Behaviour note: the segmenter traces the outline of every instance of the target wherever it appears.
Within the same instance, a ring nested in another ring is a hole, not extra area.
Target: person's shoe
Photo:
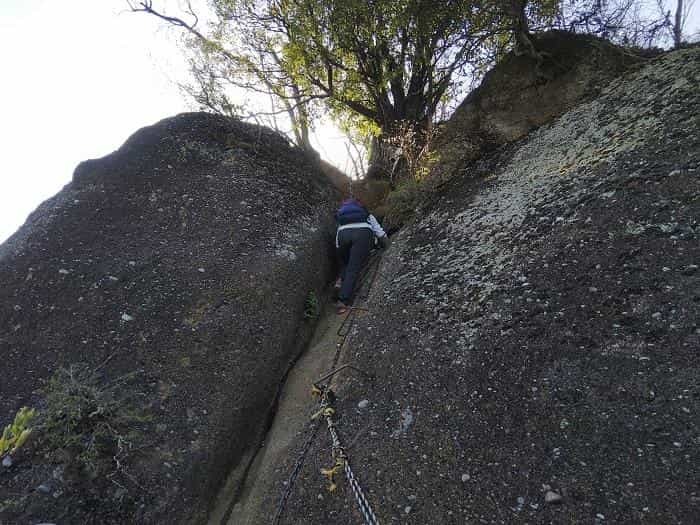
[[[336,314],[338,315],[342,315],[348,312],[349,308],[350,307],[341,301],[337,301],[335,304],[336,308]]]

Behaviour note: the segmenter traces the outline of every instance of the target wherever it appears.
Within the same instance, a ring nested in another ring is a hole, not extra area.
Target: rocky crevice
[[[376,383],[353,377],[344,381],[338,392],[343,431],[350,436],[362,433],[361,444],[352,449],[353,464],[381,521],[406,523],[639,522],[692,523],[699,503],[694,471],[700,449],[696,413],[700,410],[695,351],[700,343],[698,293],[700,144],[696,130],[700,128],[700,48],[671,52],[610,83],[600,96],[572,110],[520,140],[465,166],[467,176],[451,180],[425,207],[416,222],[399,233],[387,255],[368,308],[378,314],[365,317],[350,338],[348,356],[377,374]],[[299,487],[292,498],[287,523],[321,523],[330,515],[342,524],[356,522],[349,488],[342,486],[337,496],[325,498],[321,479],[310,467],[301,472]],[[362,399],[369,401],[366,411],[356,409]],[[311,452],[322,453],[323,441]]]
[[[268,416],[269,424],[259,446],[250,457],[244,472],[237,469],[230,474],[233,479],[237,479],[235,492],[230,489],[233,483],[229,483],[220,491],[217,504],[209,519],[210,524],[251,525],[270,521],[277,507],[263,505],[263,498],[270,493],[276,493],[279,499],[285,488],[286,478],[290,473],[280,467],[291,457],[296,456],[295,444],[300,437],[305,438],[311,427],[310,417],[317,406],[316,400],[311,396],[312,383],[332,367],[337,348],[337,331],[342,319],[337,316],[332,305],[328,304],[321,313],[313,336],[306,349],[292,365],[288,373],[280,384],[276,405]],[[284,483],[280,483],[280,478],[285,478]]]
[[[15,456],[12,468],[0,470],[0,490],[15,494],[0,510],[0,521],[33,521],[37,515],[64,523],[161,522],[176,515],[181,522],[206,521],[213,497],[228,473],[255,446],[279,382],[303,347],[304,302],[311,291],[320,294],[331,273],[332,210],[338,195],[317,164],[272,131],[215,115],[183,114],[139,131],[112,155],[79,165],[72,183],[33,213],[24,227],[3,246],[0,261],[0,325],[0,346],[6,372],[0,387],[0,423],[3,427],[21,405],[46,407],[39,391],[59,368],[79,363],[102,370],[98,380],[103,385],[127,373],[139,377],[127,389],[148,419],[130,443],[137,452],[121,466],[129,476],[113,485],[114,467],[107,454],[99,477],[92,479],[79,463],[61,467],[77,475],[69,479],[61,474],[60,454],[44,456],[42,451]],[[34,489],[48,483],[61,497],[51,498]]]

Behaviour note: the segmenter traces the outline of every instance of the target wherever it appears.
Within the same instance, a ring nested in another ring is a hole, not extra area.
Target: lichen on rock
[[[411,523],[518,522],[582,522],[604,519],[611,522],[693,522],[697,503],[693,490],[698,452],[698,367],[695,353],[700,343],[698,287],[700,192],[700,47],[666,53],[613,80],[595,96],[519,139],[461,165],[459,174],[428,195],[416,219],[395,237],[368,302],[370,314],[358,316],[346,346],[346,358],[377,377],[350,375],[336,387],[343,436],[359,436],[347,454],[380,522],[404,522],[409,505]],[[288,505],[288,523],[321,523],[328,514],[351,524],[354,504],[350,487],[339,485],[343,498],[313,498],[323,488],[311,466],[304,468]],[[406,406],[414,419],[399,440],[394,438]],[[358,401],[372,399],[372,411],[357,411]],[[323,455],[328,442],[323,440],[309,454]]]
[[[161,523],[165,521],[203,522],[228,472],[260,444],[281,378],[302,350],[312,326],[303,318],[308,291],[319,291],[331,276],[332,209],[338,193],[320,170],[317,159],[309,158],[273,131],[220,116],[192,113],[169,118],[135,133],[121,148],[104,158],[83,162],[76,170],[72,182],[36,210],[21,229],[0,248],[0,324],[16,328],[0,335],[4,367],[0,399],[0,425],[26,402],[40,409],[46,401],[39,392],[55,371],[79,362],[95,373],[95,389],[111,388],[115,379],[135,372],[139,380],[113,388],[125,388],[145,422],[131,442],[128,476],[90,476],[84,468],[71,469],[61,455],[16,458],[13,468],[1,474],[0,492],[18,494],[17,504],[0,511],[0,522],[28,522],[53,515],[63,523]],[[73,445],[91,441],[91,435],[75,428]],[[34,490],[39,484],[62,496],[52,498]],[[72,475],[52,476],[59,467]]]

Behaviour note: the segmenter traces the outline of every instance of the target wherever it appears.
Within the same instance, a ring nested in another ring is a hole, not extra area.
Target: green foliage
[[[395,189],[388,196],[385,205],[386,213],[383,221],[385,226],[391,228],[397,228],[402,226],[409,222],[414,215],[419,204],[424,191],[424,183],[417,179],[408,179],[399,183]]]
[[[0,438],[0,456],[4,455],[8,452],[15,452],[26,442],[32,431],[30,425],[34,420],[36,416],[36,410],[24,407],[19,410],[15,416],[13,423],[6,426]]]
[[[0,513],[5,512],[16,512],[24,507],[28,498],[27,494],[14,498],[7,498],[1,501],[0,502]]]
[[[129,374],[108,382],[101,381],[98,373],[83,364],[75,364],[56,371],[44,391],[46,406],[42,413],[39,441],[53,459],[67,463],[75,469],[93,477],[106,473],[114,474],[123,470],[136,440],[141,434],[140,427],[147,419],[135,406],[130,393],[134,391],[129,384],[136,374]]]
[[[317,297],[315,293],[312,291],[308,293],[308,294],[305,300],[304,307],[304,319],[309,320],[313,320],[317,319],[320,314],[320,305]]]
[[[277,5],[277,15],[288,29],[288,41],[284,51],[293,77],[306,79],[316,90],[324,94],[333,110],[360,114],[386,130],[394,119],[406,119],[419,123],[431,118],[442,95],[453,80],[452,75],[474,58],[470,48],[483,38],[482,32],[498,23],[500,11],[493,2],[475,2],[468,0],[457,0],[445,2],[429,2],[425,0],[377,0],[369,3],[364,0],[282,0],[272,3]]]
[[[401,154],[401,158],[405,164],[404,168],[404,178],[408,178],[418,182],[427,177],[434,162],[435,154],[431,149],[436,133],[435,128],[431,127],[424,129],[416,126],[411,122],[407,121],[403,121],[398,123],[392,136],[389,141]],[[395,168],[392,172],[392,181],[396,178]]]
[[[648,27],[635,20],[634,1],[548,0],[237,0],[209,0],[210,16],[196,16],[190,2],[183,3],[182,18],[157,10],[156,0],[133,5],[132,10],[152,14],[186,32],[185,44],[190,60],[194,83],[184,88],[204,107],[225,114],[238,114],[291,134],[299,147],[313,149],[308,136],[318,118],[329,115],[347,131],[352,130],[356,143],[390,143],[398,129],[407,121],[416,130],[428,129],[430,123],[445,117],[477,78],[514,47],[540,61],[544,59],[531,40],[531,33],[551,28],[597,33],[603,36],[617,35],[625,42],[632,34],[660,30],[665,26],[651,23]],[[372,153],[373,164],[386,157],[379,148]],[[280,125],[277,116],[282,114],[291,127]],[[259,106],[260,100],[270,101],[264,110]],[[206,27],[196,25],[207,18]]]
[[[483,50],[497,37],[512,30],[512,21],[501,1],[451,0],[436,2],[428,0],[238,0],[209,0],[213,15],[205,30],[196,26],[198,18],[190,8],[184,9],[182,18],[163,16],[151,2],[133,8],[168,20],[187,34],[186,45],[192,57],[191,65],[195,83],[189,91],[203,106],[222,112],[237,111],[241,106],[232,103],[224,92],[232,86],[250,93],[265,93],[273,99],[273,114],[285,113],[290,119],[297,144],[308,142],[307,132],[315,117],[330,113],[336,120],[356,129],[362,137],[390,132],[394,123],[405,120],[421,126],[430,121],[453,83],[464,80],[473,64],[491,55]],[[556,0],[531,0],[531,5],[550,4]]]

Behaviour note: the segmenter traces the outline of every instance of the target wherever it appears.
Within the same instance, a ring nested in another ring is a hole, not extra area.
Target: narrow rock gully
[[[295,440],[307,426],[310,416],[319,405],[311,395],[311,387],[314,382],[336,366],[344,364],[344,337],[338,334],[350,327],[352,320],[344,323],[346,315],[355,316],[367,315],[362,311],[337,316],[332,300],[326,300],[310,343],[306,350],[291,368],[281,389],[276,411],[263,443],[249,453],[229,475],[227,481],[217,497],[216,505],[209,518],[209,525],[260,525],[262,516],[266,516],[265,522],[272,523],[275,509],[267,508],[263,513],[262,506],[266,495],[277,492],[282,497],[282,487],[276,485],[280,477],[287,478],[291,472],[281,474],[277,471],[286,457],[294,452]],[[378,254],[373,254],[359,280],[356,296],[359,303],[366,298],[378,271],[379,261]],[[325,424],[320,427],[319,433],[326,431]]]

